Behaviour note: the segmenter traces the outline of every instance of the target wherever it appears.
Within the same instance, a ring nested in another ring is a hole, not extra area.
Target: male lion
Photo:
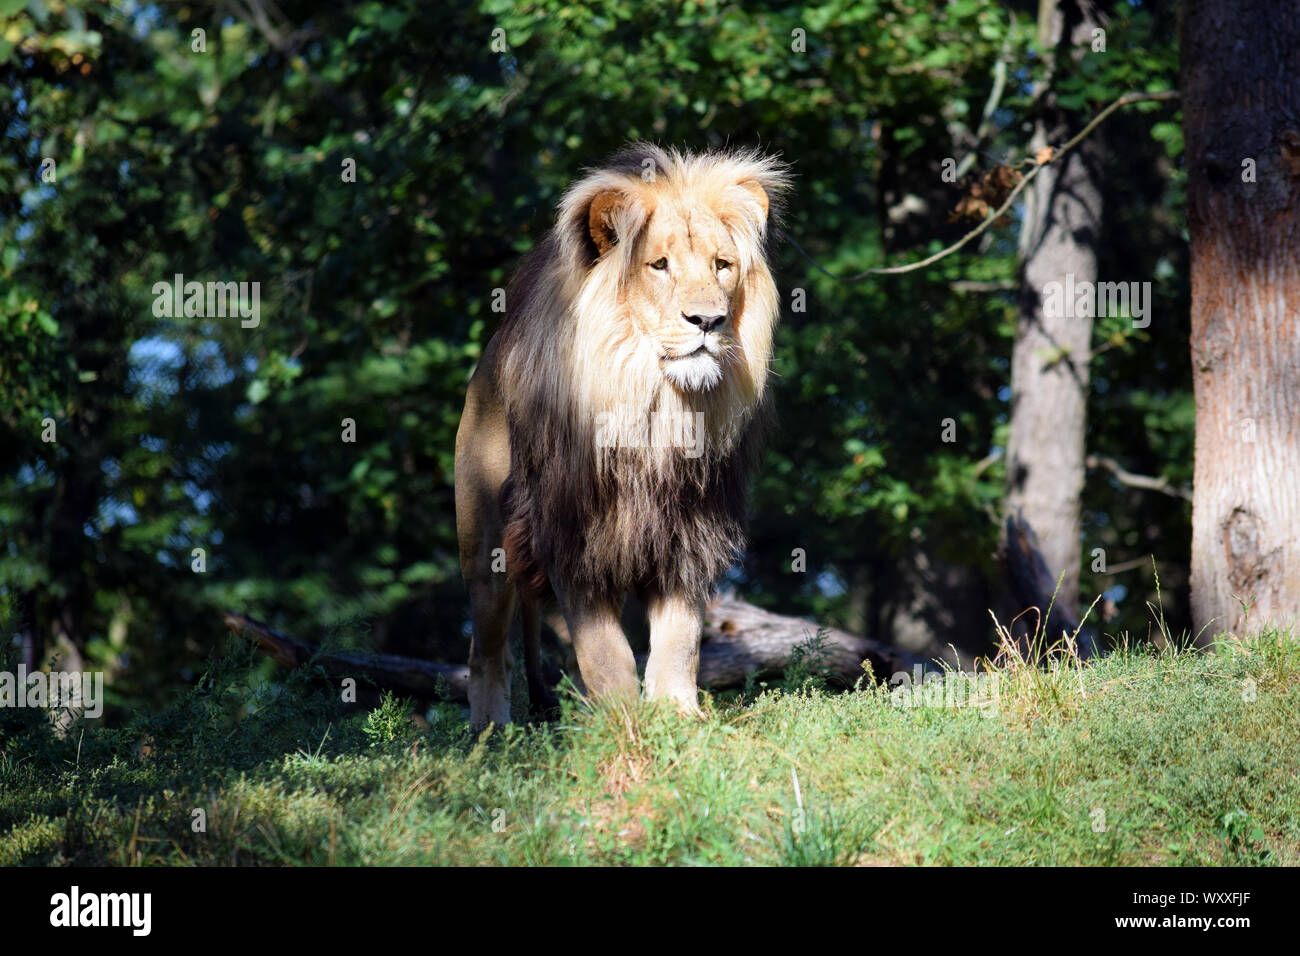
[[[583,177],[562,197],[555,226],[523,262],[508,291],[506,321],[486,348],[471,380],[456,443],[455,492],[460,558],[473,609],[469,697],[473,727],[510,722],[510,654],[507,637],[516,591],[521,602],[528,677],[533,701],[551,696],[538,669],[539,614],[553,597],[562,612],[588,694],[638,694],[635,659],[619,623],[625,594],[638,593],[649,611],[650,649],[645,675],[647,698],[672,700],[683,712],[699,714],[696,683],[703,612],[710,587],[742,550],[747,472],[753,459],[779,305],[764,249],[770,206],[788,184],[783,165],[755,152],[681,153],[639,143]]]

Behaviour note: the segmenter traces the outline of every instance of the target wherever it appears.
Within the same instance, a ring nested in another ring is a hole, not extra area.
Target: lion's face
[[[597,341],[612,335],[615,350],[635,337],[638,368],[686,395],[715,391],[731,372],[750,376],[767,361],[776,303],[764,300],[746,316],[747,299],[770,297],[771,281],[760,248],[769,210],[769,197],[761,178],[771,187],[782,182],[762,163],[730,165],[698,160],[695,165],[679,161],[676,166],[666,161],[659,175],[648,182],[633,176],[598,175],[572,190],[563,207],[561,221],[585,225],[595,257],[585,285],[580,321],[578,349],[595,349]],[[621,320],[627,332],[612,329]]]
[[[706,207],[690,208],[679,202],[662,202],[652,214],[636,250],[626,283],[626,307],[639,333],[654,342],[663,374],[683,391],[709,390],[720,382],[727,353],[737,347],[733,305],[739,285],[739,255],[734,241],[718,215]]]

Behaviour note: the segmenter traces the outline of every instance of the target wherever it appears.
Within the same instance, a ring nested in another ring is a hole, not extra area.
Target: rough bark
[[[1287,627],[1300,616],[1300,6],[1268,0],[1194,0],[1183,7],[1181,38],[1191,254],[1191,345],[1196,406],[1191,597],[1194,626],[1205,644],[1224,629],[1235,634],[1271,622]],[[1239,601],[1250,604],[1248,620]]]
[[[1094,135],[1056,164],[1042,170],[1027,191],[1021,237],[1020,315],[1012,356],[1011,383],[1012,397],[1008,457],[1008,513],[1021,513],[1038,534],[1044,558],[1053,578],[1065,572],[1055,605],[1071,617],[1078,618],[1081,552],[1080,497],[1084,482],[1085,437],[1092,318],[1056,314],[1044,307],[1048,283],[1097,282],[1097,246],[1102,210],[1098,136]],[[1060,60],[1089,49],[1092,29],[1098,25],[1094,5],[1073,0],[1041,0],[1039,21],[1040,39]],[[1031,141],[1034,151],[1066,138],[1066,116],[1052,105],[1050,92]]]

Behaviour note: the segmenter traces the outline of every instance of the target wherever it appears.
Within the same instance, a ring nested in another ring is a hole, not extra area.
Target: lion
[[[637,594],[646,606],[651,633],[644,696],[698,716],[697,672],[705,602],[715,581],[743,551],[748,478],[760,440],[779,300],[765,250],[769,219],[790,181],[784,163],[754,151],[681,152],[638,143],[582,177],[562,196],[555,225],[525,259],[507,290],[505,320],[484,350],[470,382],[456,441],[455,498],[460,559],[472,611],[469,694],[472,727],[511,721],[509,628],[518,598],[524,637],[526,671],[532,703],[555,703],[540,671],[539,636],[541,615],[558,604],[588,696],[637,698],[641,691],[633,652],[619,625],[625,595]]]

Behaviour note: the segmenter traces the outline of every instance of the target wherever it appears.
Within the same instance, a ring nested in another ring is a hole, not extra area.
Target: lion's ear
[[[598,193],[590,204],[588,214],[588,228],[591,237],[596,246],[598,256],[602,256],[617,243],[618,237],[615,225],[615,214],[627,200],[624,194],[617,190],[611,189]]]
[[[756,180],[750,179],[737,184],[743,189],[747,191],[757,204],[761,212],[761,218],[765,222],[769,212],[770,203],[768,194],[764,187]]]

